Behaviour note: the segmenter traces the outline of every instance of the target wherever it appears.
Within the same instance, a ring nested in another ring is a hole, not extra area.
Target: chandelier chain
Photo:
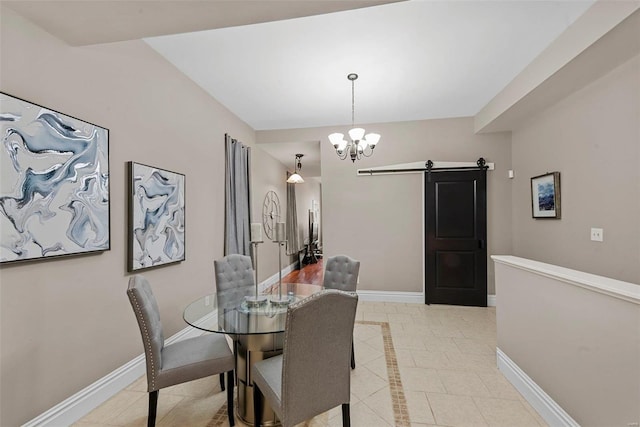
[[[354,84],[355,80],[351,80],[352,88],[352,127],[356,126],[355,125],[355,97]]]

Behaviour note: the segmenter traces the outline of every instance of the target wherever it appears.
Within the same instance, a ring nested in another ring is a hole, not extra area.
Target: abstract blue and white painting
[[[534,218],[560,218],[560,172],[553,172],[535,177],[531,179],[532,203],[532,214]]]
[[[48,257],[110,250],[108,130],[101,127],[0,92],[0,262],[31,260]]]
[[[185,175],[133,162],[129,162],[130,189],[129,212],[129,255],[128,270],[133,271],[153,267],[185,260]]]

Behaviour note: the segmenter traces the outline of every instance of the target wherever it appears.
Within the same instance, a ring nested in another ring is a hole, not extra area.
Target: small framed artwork
[[[561,219],[561,213],[560,172],[552,172],[531,178],[532,214],[533,218],[542,218]]]
[[[109,133],[108,129],[31,102],[0,92],[0,263],[35,260],[64,256],[97,253],[110,250],[109,146]]]
[[[129,188],[128,271],[131,272],[153,267],[185,261],[185,175],[178,173],[134,162],[128,162]]]

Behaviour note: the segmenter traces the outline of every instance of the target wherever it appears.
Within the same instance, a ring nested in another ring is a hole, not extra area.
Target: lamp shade
[[[372,147],[373,148],[378,143],[380,139],[380,135],[375,133],[370,133],[365,136],[365,140],[367,141],[368,145]]]
[[[344,139],[344,135],[341,133],[333,133],[329,135],[329,137],[330,143],[335,146],[340,145],[340,144]]]
[[[304,183],[304,179],[297,173],[293,173],[295,174],[290,175],[286,182],[289,183],[295,184]]]
[[[349,130],[349,134],[350,138],[354,141],[358,141],[360,140],[364,137],[365,131],[363,128],[351,128],[353,129]]]
[[[251,242],[261,242],[263,241],[262,232],[262,224],[260,223],[251,223],[250,230],[251,230],[250,239],[251,237]]]
[[[274,241],[278,242],[282,242],[286,241],[286,233],[285,228],[286,224],[283,222],[278,222],[277,224],[276,222],[275,235],[275,239]]]

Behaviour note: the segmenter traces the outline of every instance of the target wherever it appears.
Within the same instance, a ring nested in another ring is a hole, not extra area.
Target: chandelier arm
[[[373,150],[371,149],[369,149],[369,153],[368,154],[364,151],[367,151],[365,150],[362,151],[362,155],[365,157],[371,157],[373,153]]]
[[[340,160],[344,160],[348,157],[349,151],[346,149],[349,147],[346,147],[343,151],[343,152],[341,155],[337,149],[336,148],[336,153],[338,156]]]

